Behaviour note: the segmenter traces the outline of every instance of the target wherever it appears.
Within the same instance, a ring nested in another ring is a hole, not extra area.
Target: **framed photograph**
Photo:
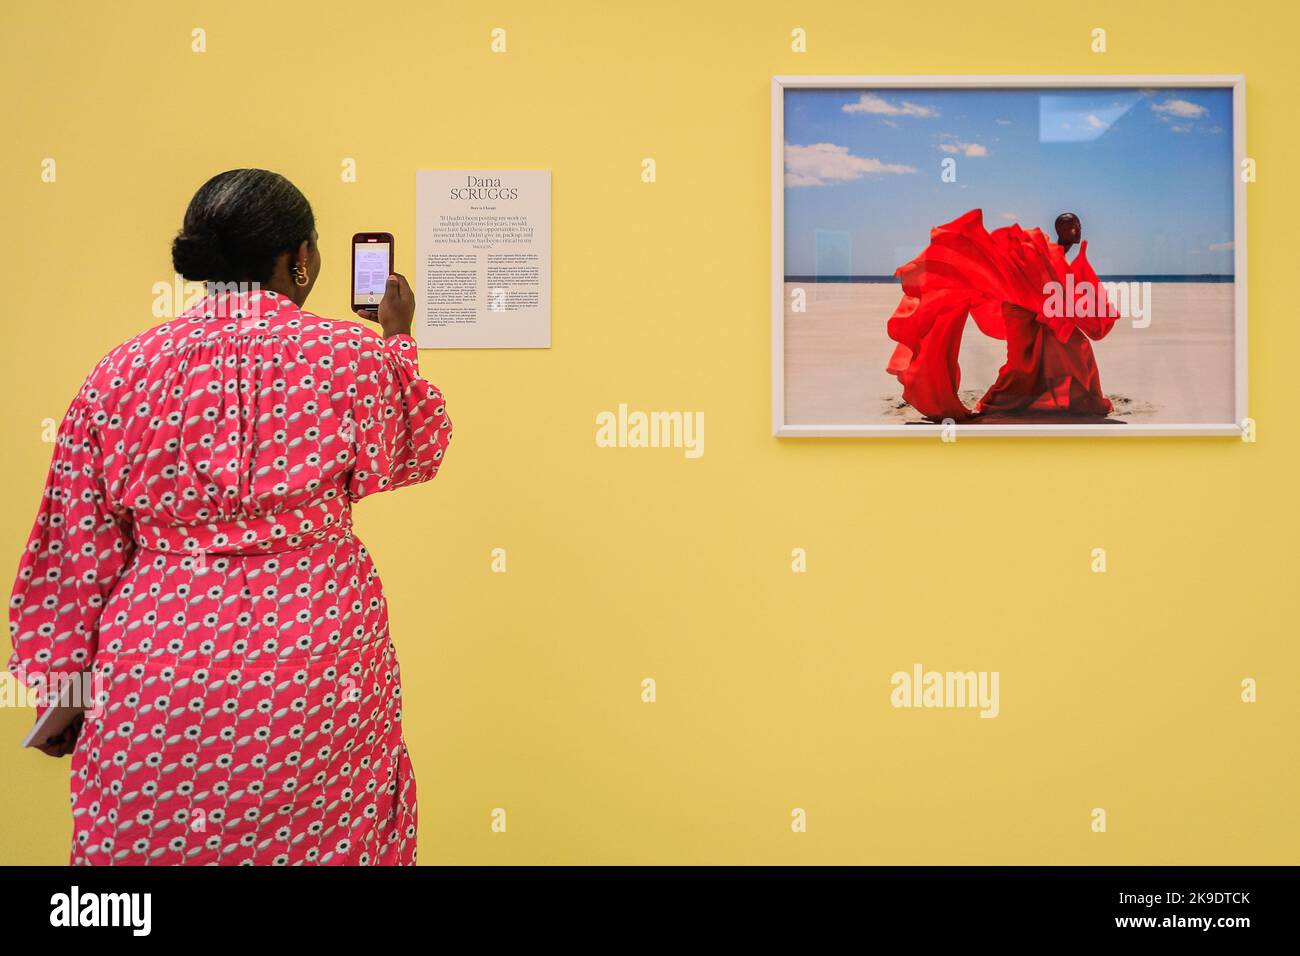
[[[773,428],[776,436],[1076,435],[1081,436],[1184,435],[1240,436],[1248,424],[1246,316],[1246,184],[1253,174],[1245,152],[1244,77],[1237,76],[774,77],[772,90]]]

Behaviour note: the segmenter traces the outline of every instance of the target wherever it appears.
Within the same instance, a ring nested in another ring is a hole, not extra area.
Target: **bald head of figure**
[[[1080,218],[1075,214],[1068,211],[1058,216],[1055,221],[1055,228],[1057,235],[1058,243],[1067,249],[1080,241],[1082,229]]]

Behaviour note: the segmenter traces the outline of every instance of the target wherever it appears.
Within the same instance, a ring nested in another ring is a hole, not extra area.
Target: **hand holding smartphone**
[[[394,272],[394,242],[392,233],[357,233],[353,237],[352,270],[352,306],[355,313],[364,318],[379,322],[385,337],[401,334],[410,335],[415,306],[413,294],[405,278]]]

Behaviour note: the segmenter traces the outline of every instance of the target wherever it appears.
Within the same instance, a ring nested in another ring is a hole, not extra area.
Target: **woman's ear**
[[[305,272],[307,270],[310,260],[310,240],[304,240],[300,245],[294,257],[293,264]]]

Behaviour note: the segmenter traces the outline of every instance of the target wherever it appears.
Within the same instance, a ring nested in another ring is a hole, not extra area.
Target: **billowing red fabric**
[[[987,232],[978,208],[931,230],[931,244],[915,259],[896,270],[905,292],[887,327],[890,338],[899,343],[886,369],[902,383],[904,400],[929,418],[962,420],[983,414],[1058,411],[1081,415],[1107,416],[1113,406],[1101,390],[1099,373],[1088,339],[1101,340],[1119,317],[1087,259],[1085,241],[1073,262],[1066,262],[1064,250],[1038,229],[1022,230],[1018,224]],[[1007,342],[1007,361],[998,378],[972,411],[957,397],[960,384],[959,350],[968,315],[984,334]]]

